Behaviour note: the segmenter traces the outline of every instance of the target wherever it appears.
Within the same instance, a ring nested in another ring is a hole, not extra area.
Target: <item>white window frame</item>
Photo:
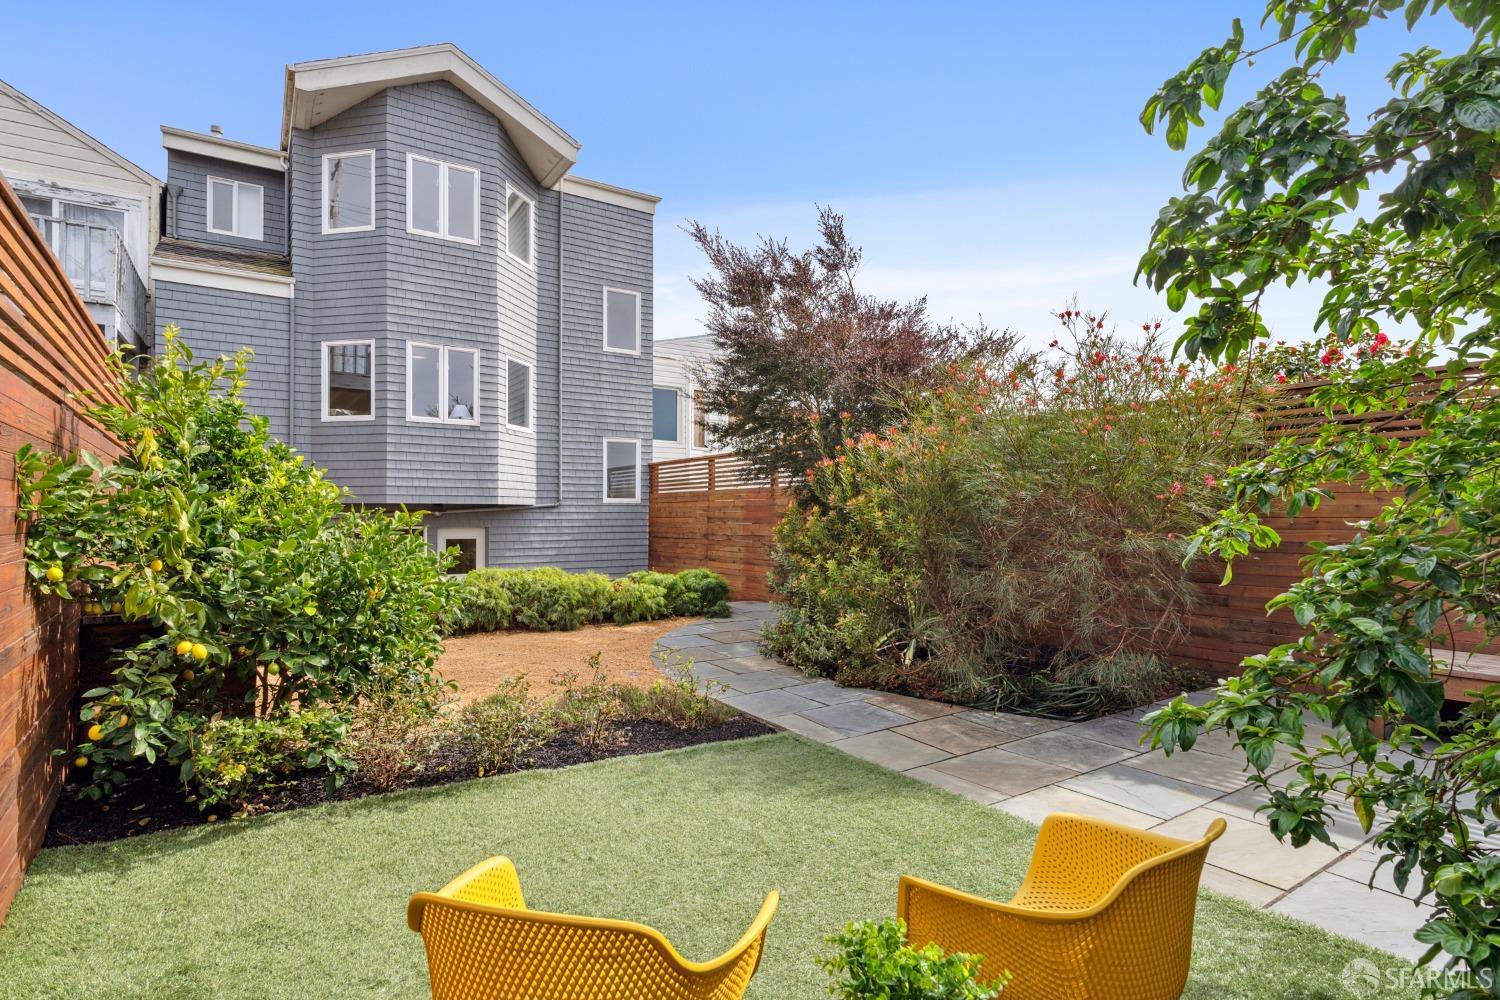
[[[504,417],[506,430],[524,433],[535,433],[536,402],[535,397],[535,365],[529,360],[523,358],[507,356],[505,360],[506,383],[505,412]],[[510,423],[510,394],[511,390],[510,367],[512,363],[524,365],[527,370],[528,388],[528,424],[524,426]]]
[[[601,459],[601,497],[605,504],[641,504],[641,465],[642,451],[640,438],[619,438],[607,437],[602,440]],[[608,449],[610,444],[619,444],[622,443],[632,444],[635,448],[635,497],[630,499],[609,497],[608,458]]]
[[[406,227],[407,233],[476,246],[481,242],[479,224],[480,220],[481,172],[478,168],[441,160],[418,153],[407,152],[406,198]],[[439,170],[438,231],[422,230],[414,227],[412,189],[414,176],[413,163],[418,160],[437,166]],[[459,170],[474,175],[473,239],[448,234],[448,173],[450,169]]]
[[[473,348],[451,347],[434,343],[408,340],[406,352],[406,419],[411,422],[468,426],[477,426],[480,422],[480,405],[479,400],[481,351]],[[438,351],[440,416],[435,418],[416,414],[412,410],[414,397],[412,392],[413,350],[419,347]],[[473,404],[473,417],[469,419],[459,419],[448,416],[449,352],[462,352],[474,355],[472,396]]]
[[[469,539],[475,541],[476,556],[475,561],[475,570],[486,568],[486,529],[482,527],[436,527],[436,551],[441,554],[446,551],[448,541]],[[449,575],[460,575],[450,572]]]
[[[230,178],[211,175],[207,175],[205,185],[207,211],[205,221],[207,231],[212,234],[225,235],[257,242],[264,242],[264,223],[266,206],[264,185],[255,184]],[[238,213],[239,191],[240,187],[255,188],[260,191],[262,212],[262,231],[260,237],[248,236],[238,231],[240,222]],[[231,205],[231,228],[227,230],[215,228],[213,224],[214,216],[214,183],[228,184],[232,187]]]
[[[602,344],[604,352],[633,356],[639,356],[641,352],[642,337],[641,320],[642,296],[639,291],[609,286],[604,286],[601,297],[603,337]],[[612,292],[630,295],[635,298],[635,347],[631,351],[610,346],[608,336],[608,296]]]
[[[375,179],[377,158],[375,149],[360,149],[326,154],[322,156],[321,192],[322,234],[337,234],[370,231],[375,230],[377,209],[375,195]],[[369,156],[371,161],[370,180],[370,194],[371,220],[367,225],[330,228],[328,224],[329,212],[328,169],[330,160],[356,157],[357,156]]]
[[[512,260],[529,269],[536,269],[536,204],[534,199],[507,183],[501,223],[504,234],[505,253]],[[513,195],[526,202],[529,207],[528,217],[530,233],[529,246],[531,252],[530,259],[522,258],[511,252],[509,233],[509,202]]]
[[[684,396],[682,390],[673,386],[653,385],[653,421],[652,437],[653,443],[676,444],[683,444],[683,406]],[[675,436],[670,439],[660,439],[655,437],[654,394],[657,390],[672,392],[676,398],[676,417],[674,429]]]
[[[320,397],[320,414],[322,422],[369,422],[375,420],[376,408],[376,384],[377,362],[374,339],[369,338],[320,341],[321,392]],[[330,415],[329,410],[329,349],[334,347],[366,345],[369,349],[370,364],[371,402],[369,415]]]

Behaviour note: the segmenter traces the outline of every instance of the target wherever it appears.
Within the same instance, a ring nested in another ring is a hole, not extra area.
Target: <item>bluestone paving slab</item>
[[[737,675],[730,672],[708,662],[695,662],[690,669],[693,676],[701,680],[710,680],[722,683]]]
[[[1349,806],[1335,795],[1328,798],[1325,811],[1330,821],[1328,831],[1331,839],[1343,849],[1350,850],[1360,845],[1368,837]],[[1221,797],[1208,804],[1210,808],[1223,813],[1265,823],[1265,814],[1257,811],[1259,807],[1269,801],[1269,794],[1257,786],[1247,785],[1232,793]]]
[[[982,724],[958,715],[950,715],[913,723],[899,727],[895,731],[953,754],[965,754],[1003,744],[1015,738],[993,727]]]
[[[989,804],[997,802],[1005,798],[1005,794],[997,790],[971,782],[928,765],[905,771],[906,775],[966,797],[982,804]]]
[[[1005,750],[1063,766],[1079,772],[1088,771],[1134,757],[1134,752],[1074,735],[1073,728],[1064,729],[1028,737],[1005,744]]]
[[[739,672],[759,671],[781,669],[787,669],[779,660],[758,655],[733,655],[721,653],[717,655],[721,662],[727,664],[726,668]]]
[[[1093,740],[1136,752],[1145,752],[1148,748],[1139,741],[1147,731],[1138,720],[1112,715],[1078,723],[1068,727],[1066,731]]]
[[[976,710],[964,710],[956,716],[986,725],[1017,738],[1034,735],[1065,727],[1067,723],[1055,720],[1019,715],[1011,713]]]
[[[867,698],[870,704],[904,715],[911,719],[920,721],[953,714],[963,711],[959,706],[896,694],[878,693]]]
[[[1420,872],[1413,872],[1404,892],[1397,886],[1394,875],[1394,860],[1376,868],[1382,852],[1372,847],[1362,847],[1349,854],[1342,860],[1329,867],[1329,872],[1352,880],[1363,886],[1369,887],[1373,876],[1373,889],[1415,900],[1421,886]]]
[[[888,730],[884,730],[848,738],[830,745],[856,756],[896,771],[905,771],[947,759],[949,755],[938,749]]]
[[[763,719],[769,719],[796,713],[804,713],[809,709],[815,709],[820,707],[817,702],[796,695],[793,690],[779,689],[755,693],[727,695],[721,698],[723,702],[744,713]]]
[[[797,714],[789,714],[766,719],[768,723],[799,734],[822,743],[829,743],[846,738],[846,734],[822,726]]]
[[[752,693],[790,687],[800,686],[798,680],[774,672],[766,671],[734,674],[726,670],[727,677],[720,678],[731,690],[742,693]]]
[[[895,727],[909,722],[907,717],[872,706],[862,701],[851,701],[827,706],[818,706],[812,702],[813,709],[801,713],[814,722],[853,735],[857,735]]]
[[[1279,898],[1284,893],[1281,889],[1255,880],[1238,873],[1210,864],[1205,864],[1200,878],[1201,886],[1242,900],[1263,909]]]
[[[1078,774],[1071,769],[1008,752],[1000,746],[957,757],[932,765],[939,769],[968,781],[995,789],[1007,795],[1018,795]]]
[[[1231,793],[1243,788],[1250,777],[1250,772],[1244,769],[1244,760],[1193,751],[1180,751],[1168,756],[1160,750],[1138,756],[1132,761],[1131,766],[1165,776],[1216,789],[1224,793]]]
[[[1301,848],[1277,841],[1265,823],[1222,814],[1206,808],[1198,808],[1154,827],[1154,832],[1184,840],[1200,839],[1213,820],[1223,818],[1227,824],[1226,832],[1210,846],[1208,860],[1212,863],[1247,877],[1282,890],[1290,890],[1313,876],[1340,856],[1340,852],[1315,841]]]
[[[1050,813],[1061,812],[1078,814],[1141,828],[1148,828],[1157,822],[1157,818],[1056,785],[1050,785],[1008,798],[996,803],[997,808],[1039,825]]]
[[[760,636],[759,632],[745,629],[736,628],[731,630],[707,631],[701,633],[716,641],[724,643],[755,642],[759,640]]]
[[[722,645],[715,640],[699,634],[674,632],[661,637],[656,641],[659,646],[669,649],[685,649],[709,646],[717,647]]]
[[[747,657],[759,655],[759,647],[757,642],[737,642],[735,643],[716,643],[718,655],[725,657]]]
[[[1396,895],[1371,890],[1349,879],[1323,872],[1292,891],[1270,906],[1271,910],[1314,924],[1340,935],[1355,936],[1363,943],[1414,961],[1427,951],[1428,946],[1414,939],[1413,933],[1433,915],[1431,906],[1418,906]]]
[[[859,688],[843,687],[828,679],[823,678],[798,686],[798,693],[826,705],[865,700],[869,697],[870,693],[867,689]]]
[[[1063,781],[1066,787],[1163,819],[1169,819],[1187,812],[1219,796],[1219,791],[1133,768],[1126,764],[1115,764]]]

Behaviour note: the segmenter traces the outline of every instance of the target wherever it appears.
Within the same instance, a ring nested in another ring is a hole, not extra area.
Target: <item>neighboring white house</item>
[[[705,418],[696,373],[713,359],[715,352],[712,335],[703,334],[689,337],[656,340],[653,370],[653,458],[657,461],[715,453],[722,450],[714,441],[712,417]]]
[[[138,350],[149,349],[153,335],[148,320],[147,267],[159,233],[160,180],[28,96],[0,80],[0,170],[52,247],[110,347],[119,342]]]

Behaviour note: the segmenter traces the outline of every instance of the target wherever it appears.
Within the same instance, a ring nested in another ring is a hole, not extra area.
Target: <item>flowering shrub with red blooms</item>
[[[854,437],[807,473],[809,498],[788,511],[778,529],[773,585],[786,604],[782,622],[768,640],[778,653],[804,670],[859,684],[900,688],[962,700],[1013,702],[1033,674],[1098,658],[1131,657],[1144,664],[1178,638],[1191,591],[1182,563],[1186,537],[1217,510],[1217,478],[1261,436],[1252,401],[1260,391],[1242,370],[1174,363],[1153,325],[1132,341],[1108,331],[1106,318],[1070,309],[1057,315],[1066,335],[1043,352],[1015,359],[1001,370],[957,367],[896,426]]]
[[[1300,344],[1288,344],[1280,340],[1253,348],[1247,363],[1254,366],[1264,379],[1278,386],[1328,378],[1337,373],[1354,371],[1369,360],[1390,361],[1411,355],[1413,346],[1392,339],[1389,335],[1379,331],[1364,331],[1350,342],[1334,332],[1322,339]]]

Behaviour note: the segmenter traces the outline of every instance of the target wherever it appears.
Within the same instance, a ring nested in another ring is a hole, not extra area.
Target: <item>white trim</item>
[[[476,246],[481,243],[480,224],[481,173],[478,168],[441,160],[422,154],[407,152],[406,194],[406,232],[413,234]],[[413,164],[417,159],[438,167],[438,231],[421,230],[414,227],[412,218],[413,204],[412,190],[413,178]],[[468,238],[452,235],[448,231],[448,173],[451,169],[472,174],[474,179],[473,215],[472,222],[474,237]]]
[[[659,442],[665,444],[681,444],[683,440],[683,394],[680,388],[671,386],[652,385],[653,396],[652,435],[653,443]],[[655,437],[655,417],[654,406],[655,392],[659,390],[673,393],[676,400],[676,410],[674,424],[674,437],[670,439],[660,439]]]
[[[369,422],[375,420],[376,404],[376,381],[377,363],[374,338],[358,338],[350,339],[319,341],[321,378],[320,405],[320,418],[322,422]],[[370,415],[330,415],[328,411],[329,376],[328,359],[329,347],[364,345],[369,347],[370,367]]]
[[[256,242],[264,242],[265,190],[264,185],[209,174],[205,177],[207,211],[205,221],[207,231],[214,234],[225,235]],[[241,188],[254,188],[260,193],[261,213],[261,227],[258,235],[251,235],[240,231],[239,204]],[[217,183],[231,186],[231,217],[230,230],[214,228],[214,186]]]
[[[641,462],[642,452],[640,440],[635,438],[613,438],[607,437],[602,440],[601,461],[601,498],[605,504],[641,504]],[[609,497],[608,458],[608,447],[611,444],[630,443],[635,447],[635,496],[629,499],[623,498],[613,498]]]
[[[475,544],[475,569],[483,569],[487,566],[486,558],[487,530],[482,527],[444,527],[438,526],[436,532],[437,537],[435,549],[440,553],[445,551],[450,540],[473,540]]]
[[[292,128],[312,128],[386,88],[432,80],[447,80],[464,92],[499,120],[539,185],[551,188],[577,161],[579,143],[451,43],[446,43],[338,58],[303,62],[287,66],[281,137],[283,149],[288,147]]]
[[[277,172],[286,172],[286,157],[281,151],[226,139],[222,137],[193,132],[165,125],[161,125],[162,144],[165,149],[204,156]]]
[[[577,176],[569,173],[559,181],[558,188],[564,194],[588,199],[653,215],[662,198],[656,196]]]
[[[531,361],[506,355],[505,359],[505,392],[504,425],[507,430],[531,434],[535,434],[535,366]],[[510,396],[511,390],[510,367],[512,363],[523,365],[527,370],[527,392],[528,412],[526,425],[518,425],[510,422]]]
[[[455,347],[408,339],[406,354],[406,419],[411,422],[465,426],[477,426],[481,423],[479,397],[481,352],[476,348]],[[413,409],[412,377],[413,371],[412,349],[420,347],[438,351],[439,401],[440,414],[437,418],[414,414]],[[449,352],[461,352],[473,355],[471,396],[473,417],[468,419],[451,418],[448,414],[448,405],[450,369]]]
[[[169,260],[153,257],[151,261],[150,274],[153,282],[166,282],[289,299],[294,296],[295,283],[293,277],[250,272],[204,263]]]
[[[601,296],[602,312],[602,345],[604,352],[635,356],[640,356],[642,342],[641,319],[642,297],[641,292],[604,285]],[[635,300],[635,347],[630,350],[623,349],[610,346],[608,336],[608,296],[612,292],[634,296]]]
[[[326,235],[368,231],[376,229],[376,213],[375,180],[377,158],[375,149],[360,149],[324,154],[321,159],[321,174],[320,178],[321,200],[321,233]],[[348,158],[357,156],[370,156],[370,222],[365,225],[330,228],[328,224],[329,214],[328,169],[330,159]]]
[[[536,248],[536,201],[524,192],[514,188],[508,182],[505,186],[505,199],[502,211],[501,226],[504,232],[504,240],[505,252],[508,257],[529,269],[535,270],[537,257]],[[530,260],[522,259],[511,252],[509,235],[510,199],[514,195],[527,203],[529,207],[528,217],[530,233],[529,245]]]

